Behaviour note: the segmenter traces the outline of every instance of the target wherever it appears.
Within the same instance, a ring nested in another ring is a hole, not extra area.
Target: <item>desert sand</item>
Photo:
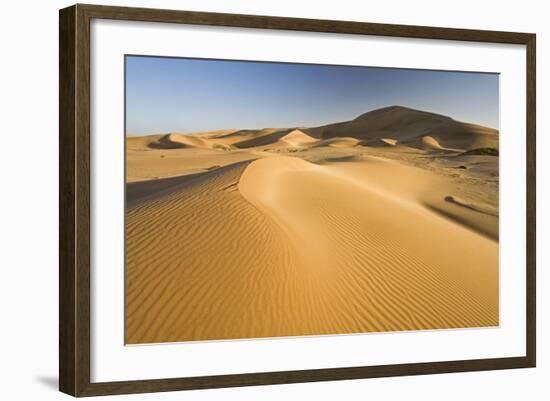
[[[174,133],[127,138],[126,247],[126,340],[127,344],[354,333],[498,326],[499,322],[498,237],[498,131],[435,114],[395,106],[369,112],[353,120],[320,127],[273,128],[258,130],[228,130],[188,134]]]

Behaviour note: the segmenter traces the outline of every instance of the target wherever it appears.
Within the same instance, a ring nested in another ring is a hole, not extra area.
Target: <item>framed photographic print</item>
[[[535,34],[85,5],[76,5],[60,11],[60,390],[74,396],[84,396],[535,367]]]

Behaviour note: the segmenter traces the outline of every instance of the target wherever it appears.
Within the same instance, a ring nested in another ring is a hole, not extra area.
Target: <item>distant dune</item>
[[[352,120],[313,128],[266,128],[258,130],[223,130],[183,135],[179,134],[167,134],[163,136],[151,136],[138,138],[129,137],[128,146],[140,145],[160,149],[168,149],[188,147],[197,147],[208,148],[228,146],[234,146],[241,149],[269,146],[282,141],[293,146],[317,145],[342,143],[333,138],[354,138],[359,143],[370,145],[380,141],[387,145],[400,145],[422,149],[434,149],[456,151],[466,151],[481,148],[490,148],[499,149],[498,130],[477,125],[456,121],[449,117],[399,106],[393,106],[365,113]],[[319,142],[319,140],[333,139],[333,142]],[[346,146],[351,143],[347,140]]]
[[[199,136],[192,135],[170,134],[166,134],[154,142],[149,143],[148,146],[152,148],[161,149],[167,149],[182,148],[191,147],[208,148],[213,148],[215,142],[210,141]]]
[[[251,131],[250,135],[243,137],[243,139],[235,142],[235,146],[238,148],[244,149],[264,146],[269,145],[276,143],[283,137],[287,135],[293,129],[263,129],[256,131]]]
[[[447,117],[400,107],[390,107],[365,114],[352,121],[313,128],[267,128],[259,130],[227,130],[186,134],[170,134],[127,138],[126,233],[126,342],[130,344],[187,341],[495,326],[499,324],[498,238],[499,234],[498,132],[491,129],[455,121]]]
[[[305,131],[317,137],[327,138],[343,136],[366,140],[381,138],[391,138],[409,146],[422,146],[422,137],[429,136],[433,138],[443,147],[467,150],[484,147],[498,148],[498,131],[487,127],[455,121],[449,117],[399,106],[392,106],[366,113],[353,120],[309,129]]]
[[[295,147],[311,145],[318,141],[316,139],[308,135],[301,130],[295,129],[289,133],[279,139],[279,141],[283,142],[288,145]]]

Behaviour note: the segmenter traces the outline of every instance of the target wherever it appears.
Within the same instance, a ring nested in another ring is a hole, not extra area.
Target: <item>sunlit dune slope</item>
[[[459,149],[454,149],[442,147],[440,144],[434,137],[430,136],[423,136],[420,140],[420,145],[423,149],[428,150],[442,151],[455,152],[461,152],[461,150]]]
[[[287,145],[294,147],[306,146],[314,144],[317,140],[300,130],[296,129],[287,134],[279,139],[279,141]]]

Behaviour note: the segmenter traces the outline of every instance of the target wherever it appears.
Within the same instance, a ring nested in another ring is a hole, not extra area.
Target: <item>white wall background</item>
[[[36,1],[4,3],[0,24],[0,245],[0,360],[0,398],[12,400],[54,400],[68,397],[57,392],[57,282],[58,215],[57,211],[58,171],[58,9],[70,5],[69,1],[56,0]],[[223,2],[213,0],[101,1],[94,3],[134,6],[376,22],[533,32],[537,33],[538,47],[538,206],[538,367],[534,369],[317,383],[127,396],[107,397],[101,399],[178,400],[278,400],[282,399],[357,400],[366,398],[441,400],[488,399],[511,400],[521,399],[546,400],[550,394],[546,379],[550,374],[550,350],[544,338],[548,336],[550,297],[546,288],[548,282],[545,267],[550,261],[550,251],[544,246],[550,234],[550,215],[542,206],[550,202],[547,173],[550,169],[550,160],[544,153],[550,146],[550,138],[545,134],[550,128],[550,120],[544,112],[549,108],[550,33],[544,1],[528,0],[520,2],[465,0],[458,2],[396,0],[369,4],[365,1],[340,0],[336,2],[296,0],[228,0]]]

